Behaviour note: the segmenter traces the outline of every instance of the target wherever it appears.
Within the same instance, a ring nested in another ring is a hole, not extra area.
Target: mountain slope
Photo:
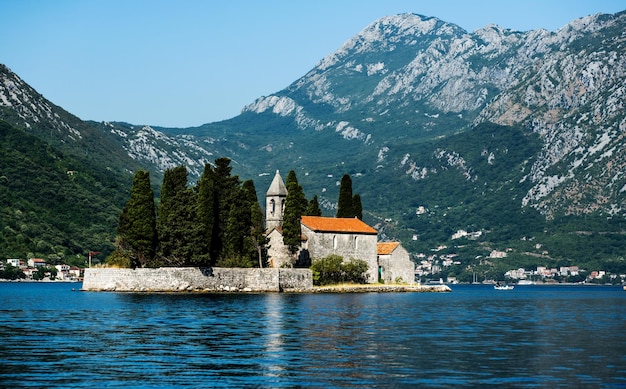
[[[238,138],[241,146],[229,149],[250,177],[278,168],[295,169],[308,194],[320,194],[329,214],[336,198],[336,180],[344,171],[353,175],[354,190],[362,194],[367,217],[392,238],[398,238],[415,251],[447,242],[457,229],[489,231],[481,241],[489,246],[502,249],[523,238],[541,237],[543,242],[572,241],[572,230],[587,231],[594,240],[576,234],[577,241],[585,241],[589,249],[573,251],[563,245],[551,244],[553,251],[535,249],[547,243],[528,245],[520,250],[550,254],[555,258],[587,259],[595,252],[605,256],[620,256],[625,244],[620,226],[624,216],[624,128],[625,12],[614,15],[597,15],[576,20],[558,31],[517,32],[490,25],[471,33],[439,20],[415,15],[399,15],[383,18],[370,25],[285,90],[258,99],[232,120],[188,131],[200,137],[219,131],[231,140]],[[492,122],[506,127],[493,127],[491,135],[502,143],[489,146],[479,125]],[[432,218],[416,216],[416,208],[421,205],[435,211]],[[504,164],[509,169],[500,171],[496,165],[511,158],[511,150],[527,152]],[[615,238],[608,247],[593,231]],[[507,220],[498,216],[500,210],[507,209]]]
[[[80,159],[87,157],[76,150],[87,150],[93,169],[109,168],[122,180],[140,166],[149,170],[157,184],[164,169],[183,164],[189,167],[192,180],[199,176],[205,163],[222,156],[232,158],[234,173],[253,180],[262,197],[275,170],[294,170],[308,197],[318,194],[326,215],[333,215],[341,175],[352,174],[354,191],[361,194],[366,221],[377,226],[385,239],[399,239],[415,254],[458,243],[451,237],[459,230],[476,231],[475,240],[463,240],[463,267],[493,249],[510,250],[515,261],[549,264],[588,261],[596,255],[603,259],[620,258],[626,246],[622,225],[626,212],[626,175],[624,159],[626,121],[624,112],[626,13],[612,15],[596,15],[575,20],[556,32],[541,30],[518,32],[490,25],[471,33],[438,19],[409,14],[385,17],[372,23],[284,90],[259,98],[231,119],[194,128],[172,129],[112,122],[104,123],[83,122],[47,102],[4,67],[0,68],[0,116]]]
[[[592,191],[613,186],[618,189],[574,204],[563,198],[568,186],[584,187],[585,174],[575,177],[564,167],[572,165],[582,172],[594,162],[590,157],[602,149],[618,153],[624,122],[624,13],[614,15],[596,15],[574,21],[557,32],[541,30],[520,33],[489,25],[470,34],[456,26],[438,20],[417,15],[400,15],[384,18],[367,27],[336,52],[323,59],[313,70],[284,90],[258,100],[243,109],[242,115],[229,121],[189,130],[193,134],[203,136],[218,130],[240,140],[240,147],[231,147],[230,152],[243,162],[252,158],[251,168],[270,170],[277,162],[296,167],[299,161],[308,166],[327,160],[350,160],[345,170],[359,172],[368,167],[400,163],[424,141],[465,131],[480,123],[491,122],[506,125],[519,125],[540,136],[543,144],[530,173],[525,178],[533,183],[519,205],[534,207],[550,218],[554,213],[575,214],[597,211],[613,215],[623,210],[622,185],[623,169],[619,168],[605,179],[587,187]]]
[[[120,184],[113,174],[100,175],[96,172],[84,170],[81,162],[60,152],[48,144],[31,135],[0,120],[0,221],[0,251],[5,257],[25,258],[26,255],[44,257],[53,263],[61,260],[72,261],[77,253],[85,258],[88,251],[93,250],[105,252],[111,251],[118,216],[129,190]]]

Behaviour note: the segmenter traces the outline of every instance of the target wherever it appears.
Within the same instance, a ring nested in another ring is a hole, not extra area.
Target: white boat
[[[496,284],[495,286],[494,284],[494,289],[499,290],[513,290],[514,288],[514,286],[510,285],[500,285]]]

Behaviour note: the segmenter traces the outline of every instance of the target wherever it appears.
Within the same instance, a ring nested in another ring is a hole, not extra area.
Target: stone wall
[[[378,281],[377,244],[377,235],[373,234],[346,233],[336,232],[317,232],[310,229],[306,226],[302,224],[302,234],[308,238],[303,247],[309,250],[310,257],[313,259],[323,258],[332,254],[341,256],[346,261],[353,258],[363,260],[368,263],[367,280],[370,284]]]
[[[387,284],[399,282],[411,284],[415,282],[415,264],[410,259],[409,253],[400,245],[388,255],[379,255],[378,258],[381,273],[380,275],[382,280]]]
[[[181,291],[194,292],[274,292],[307,291],[312,290],[312,272],[308,269],[272,269],[214,268],[199,268],[186,267],[182,268],[161,268],[153,269],[149,268],[129,269],[103,268],[89,268],[85,270],[82,290],[89,291],[145,292],[177,292]]]

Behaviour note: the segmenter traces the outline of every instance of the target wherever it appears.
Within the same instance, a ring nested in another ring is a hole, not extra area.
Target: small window
[[[272,214],[276,213],[275,212],[275,205],[276,207],[275,200],[274,199],[270,200],[271,215]]]
[[[355,236],[354,239],[354,248],[357,249],[358,249],[358,236]]]
[[[337,237],[335,234],[333,237],[333,249],[337,249]]]

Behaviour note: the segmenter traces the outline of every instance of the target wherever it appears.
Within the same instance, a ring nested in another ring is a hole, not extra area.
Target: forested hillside
[[[126,200],[130,182],[124,183],[119,177],[105,169],[98,171],[84,168],[84,164],[73,157],[69,157],[43,141],[0,120],[0,239],[0,250],[3,256],[16,258],[35,257],[45,258],[52,263],[62,262],[83,264],[89,251],[111,252],[113,245],[114,234],[121,207]]]
[[[109,251],[121,207],[128,198],[133,174],[140,169],[150,172],[157,198],[164,172],[179,165],[187,167],[190,188],[196,185],[206,164],[222,156],[232,161],[232,171],[243,180],[253,180],[261,199],[275,170],[294,171],[308,199],[317,195],[325,216],[335,215],[341,176],[347,172],[361,197],[364,221],[378,228],[382,240],[400,240],[416,262],[428,257],[433,265],[443,257],[459,262],[445,271],[458,273],[540,266],[578,265],[590,269],[626,272],[626,162],[624,97],[626,93],[626,12],[611,15],[594,15],[577,19],[557,31],[538,30],[521,32],[490,24],[471,33],[437,18],[411,14],[393,15],[376,20],[286,88],[268,96],[259,97],[234,118],[193,128],[171,129],[110,121],[99,123],[83,121],[51,103],[4,66],[0,66],[0,117],[12,126],[2,125],[12,143],[5,143],[0,176],[3,218],[1,241],[7,255],[59,256],[91,250]],[[507,254],[494,260],[488,257],[491,252]]]

